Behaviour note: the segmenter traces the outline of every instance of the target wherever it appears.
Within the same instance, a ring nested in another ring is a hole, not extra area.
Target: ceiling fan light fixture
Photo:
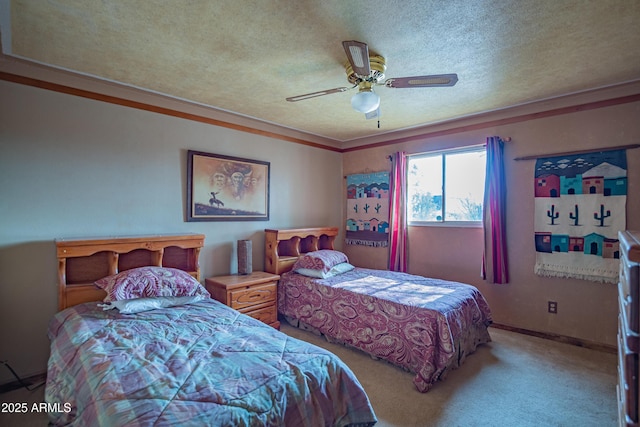
[[[352,108],[357,111],[364,114],[371,112],[375,110],[379,107],[380,103],[380,97],[370,88],[363,88],[356,94],[352,97],[351,102]]]

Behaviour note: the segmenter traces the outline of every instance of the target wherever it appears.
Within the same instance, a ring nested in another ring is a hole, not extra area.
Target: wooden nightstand
[[[246,275],[234,275],[205,278],[205,285],[212,297],[230,307],[270,325],[279,330],[280,323],[277,317],[277,282],[281,276],[259,271]]]

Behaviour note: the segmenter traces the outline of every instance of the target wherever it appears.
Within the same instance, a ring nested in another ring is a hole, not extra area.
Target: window
[[[484,147],[480,146],[468,149],[416,155],[410,156],[407,163],[407,194],[408,206],[407,213],[409,222],[431,224],[454,222],[458,225],[482,221],[485,176],[486,154]]]

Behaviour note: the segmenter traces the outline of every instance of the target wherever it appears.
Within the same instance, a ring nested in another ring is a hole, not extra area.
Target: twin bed
[[[204,241],[203,235],[178,235],[84,240],[61,240],[56,242],[59,262],[59,310],[50,323],[51,354],[49,359],[45,400],[64,409],[49,414],[52,425],[131,426],[217,425],[224,426],[372,426],[377,420],[365,393],[352,371],[333,354],[310,344],[294,339],[259,321],[236,311],[210,298],[200,283],[198,255]]]
[[[490,308],[477,288],[466,284],[383,270],[356,268],[350,265],[345,255],[333,249],[338,228],[312,228],[292,230],[266,230],[265,264],[267,271],[281,275],[278,287],[278,311],[292,325],[324,335],[328,340],[356,348],[415,374],[414,383],[419,392],[426,392],[451,370],[459,367],[478,346],[491,340],[487,327],[492,323]]]
[[[211,299],[201,283],[198,255],[204,244],[204,235],[191,234],[56,241],[59,283],[59,310],[50,323],[51,356],[49,360],[45,400],[66,410],[49,414],[52,425],[92,425],[165,426],[174,425],[373,426],[377,421],[367,395],[351,370],[332,353],[288,336],[267,325]],[[416,374],[413,382],[419,391],[426,392],[479,346],[491,340],[487,329],[492,320],[488,304],[474,286],[393,272],[352,267],[343,253],[333,249],[338,228],[310,228],[286,230],[265,230],[265,270],[280,275],[277,303],[280,314],[291,324],[326,336],[328,340],[352,346]]]

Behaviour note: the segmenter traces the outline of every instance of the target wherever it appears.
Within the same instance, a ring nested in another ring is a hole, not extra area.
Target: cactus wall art
[[[611,150],[598,152],[540,158],[536,162],[534,177],[534,238],[536,254],[535,273],[545,276],[576,278],[601,282],[616,283],[618,274],[620,248],[617,236],[626,226],[627,167],[625,150]]]
[[[368,174],[356,174],[347,176],[347,199],[346,244],[384,247],[388,245],[389,211],[389,172],[377,172]]]

